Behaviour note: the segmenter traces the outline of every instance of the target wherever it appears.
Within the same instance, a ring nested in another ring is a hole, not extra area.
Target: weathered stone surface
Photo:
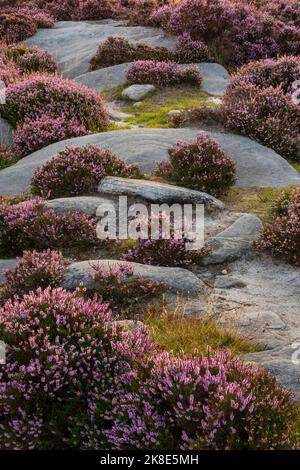
[[[107,197],[93,196],[79,196],[73,197],[60,198],[47,201],[46,204],[48,207],[54,209],[58,213],[74,212],[78,211],[90,215],[95,215],[98,207],[101,205],[114,204],[117,209],[117,206],[112,199]]]
[[[3,270],[7,269],[11,269],[15,267],[16,265],[16,260],[14,259],[0,259],[0,284],[4,281]]]
[[[155,203],[170,203],[203,204],[212,208],[219,209],[223,209],[223,203],[209,194],[167,184],[144,180],[115,177],[105,177],[100,183],[98,187],[98,193],[106,195],[119,195],[138,196],[148,201]]]
[[[285,324],[280,318],[277,314],[269,311],[262,311],[252,311],[245,314],[238,320],[239,326],[244,328],[249,327],[259,328],[261,330],[267,329],[280,330],[285,328]]]
[[[143,172],[147,173],[156,169],[155,161],[167,161],[167,149],[179,140],[190,140],[195,138],[198,133],[197,129],[187,128],[182,129],[140,129],[113,131],[70,139],[50,145],[22,159],[13,166],[0,171],[0,193],[9,195],[20,194],[29,186],[32,175],[35,170],[59,151],[71,144],[81,146],[92,144],[112,149],[114,153],[128,163],[137,163]],[[223,148],[237,163],[237,187],[243,187],[264,186],[277,187],[300,183],[300,175],[290,166],[288,162],[273,151],[245,137],[233,134],[217,132],[210,132],[211,136],[217,139]]]
[[[12,126],[5,120],[0,117],[0,144],[3,144],[8,145],[12,144],[13,138],[13,133]]]
[[[100,92],[104,90],[108,90],[124,84],[126,81],[125,73],[129,64],[125,63],[85,73],[76,77],[75,76],[75,81],[81,84]]]
[[[154,85],[148,84],[143,85],[141,84],[133,84],[127,88],[122,91],[122,97],[134,101],[139,102],[139,101],[144,99],[148,94],[152,92],[156,89]]]
[[[175,43],[175,38],[165,36],[162,31],[157,28],[138,26],[131,27],[127,26],[125,22],[119,21],[82,21],[78,22],[66,21],[57,22],[54,28],[50,29],[39,29],[37,33],[25,42],[29,45],[34,45],[46,50],[52,54],[58,62],[61,71],[67,76],[73,78],[78,76],[88,71],[90,59],[95,55],[100,43],[110,36],[123,36],[133,43],[145,43],[154,46],[162,46],[172,49]]]
[[[138,276],[142,276],[146,279],[156,281],[163,283],[168,290],[181,293],[187,296],[189,295],[193,296],[205,291],[204,290],[204,284],[199,278],[189,271],[181,268],[174,268],[153,266],[136,263],[130,263],[126,262],[125,264],[129,264],[133,266],[134,270],[134,275]],[[67,269],[64,279],[63,286],[68,289],[73,290],[82,282],[85,286],[89,287],[93,286],[93,282],[91,275],[94,271],[92,266],[100,263],[107,267],[117,264],[124,264],[124,262],[119,260],[92,260],[88,261],[84,261],[71,264]]]
[[[132,116],[131,114],[125,113],[115,108],[111,103],[108,107],[109,117],[110,115],[111,120],[115,121],[120,122],[127,118]]]
[[[230,77],[228,71],[221,65],[217,63],[198,63],[194,65],[198,68],[202,75],[201,89],[206,92],[212,95],[219,96],[223,96],[225,91],[225,87],[229,82]]]
[[[212,249],[212,254],[203,259],[202,264],[206,266],[212,264],[220,264],[226,262],[232,261],[240,257],[252,247],[252,243],[259,238],[262,227],[262,224],[259,218],[252,214],[248,214],[241,217],[228,228],[212,239],[208,242]]]
[[[299,339],[297,342],[288,344],[282,348],[277,348],[277,350],[269,350],[245,355],[241,356],[243,360],[257,363],[258,365],[267,369],[271,374],[275,375],[278,381],[284,386],[292,390],[295,400],[300,400],[300,343]]]
[[[218,289],[222,289],[241,288],[246,286],[246,284],[242,281],[232,276],[228,276],[225,275],[221,276],[217,276],[215,282],[214,287]]]

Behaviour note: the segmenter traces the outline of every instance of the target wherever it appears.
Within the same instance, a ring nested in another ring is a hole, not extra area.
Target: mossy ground
[[[173,86],[164,88],[160,88],[147,96],[139,106],[133,104],[128,102],[124,102],[124,108],[121,110],[133,116],[125,119],[125,122],[132,125],[149,128],[159,128],[172,127],[172,120],[168,113],[172,110],[186,110],[200,107],[206,105],[214,107],[218,105],[213,100],[211,96],[204,92],[199,90],[199,87],[190,85],[183,85],[179,86]],[[109,101],[121,99],[121,93],[125,86],[121,86],[109,91],[105,93],[105,98]]]

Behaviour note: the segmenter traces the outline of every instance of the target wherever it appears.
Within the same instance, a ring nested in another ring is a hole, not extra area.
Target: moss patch
[[[217,105],[211,101],[212,98],[207,93],[200,91],[198,87],[185,85],[183,85],[159,89],[147,97],[145,99],[140,106],[129,105],[122,110],[127,113],[134,115],[124,121],[129,124],[138,125],[141,127],[156,128],[172,127],[172,118],[167,114],[172,110],[184,110],[196,108],[206,105],[216,107]]]

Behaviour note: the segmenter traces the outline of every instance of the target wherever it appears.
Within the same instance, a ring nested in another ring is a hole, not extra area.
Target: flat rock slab
[[[230,78],[228,71],[221,65],[217,63],[197,63],[192,65],[197,67],[201,73],[202,77],[201,89],[209,94],[221,97],[224,95],[226,86],[228,85]]]
[[[152,92],[156,89],[154,85],[148,84],[143,85],[137,84],[136,85],[132,85],[122,91],[122,97],[137,102],[144,99],[148,94]]]
[[[100,183],[98,187],[98,193],[106,195],[126,195],[136,197],[140,197],[148,201],[155,203],[165,203],[198,204],[202,204],[213,209],[223,209],[223,203],[209,194],[167,184],[144,180],[115,177],[105,177]]]
[[[95,216],[97,210],[99,206],[114,204],[117,210],[117,205],[110,198],[98,196],[79,196],[75,197],[70,197],[53,199],[46,202],[46,206],[54,210],[58,213],[75,212],[81,212],[90,215]]]
[[[85,146],[91,144],[112,149],[115,154],[128,163],[135,163],[139,165],[142,172],[151,172],[157,168],[156,161],[167,161],[167,150],[179,140],[193,140],[196,136],[199,130],[191,128],[183,128],[181,129],[137,129],[113,131],[74,138],[52,144],[24,158],[12,167],[0,171],[0,194],[15,195],[22,194],[29,185],[33,172],[40,166],[58,152],[69,145]],[[289,163],[271,149],[265,147],[246,137],[228,133],[216,132],[209,132],[220,144],[227,154],[231,156],[237,163],[237,187],[260,187],[264,186],[275,187],[287,186],[293,184],[300,184],[300,174],[293,169]]]
[[[241,217],[228,228],[212,239],[208,243],[212,249],[212,254],[203,259],[202,264],[205,266],[213,264],[220,264],[226,262],[230,262],[241,257],[245,253],[252,248],[253,242],[259,238],[262,227],[262,224],[259,218],[252,214],[248,214]]]
[[[13,269],[16,265],[16,259],[1,259],[0,262],[0,285],[4,280],[3,271],[6,269]]]
[[[131,265],[134,270],[134,275],[143,277],[144,279],[161,282],[165,285],[166,289],[172,292],[178,292],[188,296],[194,296],[204,292],[205,287],[203,282],[199,278],[189,271],[181,268],[174,268],[155,266],[145,265],[137,263],[127,262],[116,260],[90,260],[70,264],[66,271],[63,283],[63,287],[70,290],[75,290],[81,282],[87,287],[93,287],[93,281],[91,276],[94,271],[93,266],[100,264],[104,265],[107,269],[113,265]]]
[[[67,77],[73,78],[87,72],[89,68],[89,62],[95,54],[100,43],[110,36],[124,36],[129,42],[136,43],[143,43],[154,46],[162,46],[170,49],[174,48],[175,38],[167,36],[158,28],[139,26],[127,26],[126,22],[109,20],[101,21],[82,21],[78,22],[66,21],[57,22],[53,28],[49,29],[39,29],[37,33],[25,42],[31,46],[37,46],[50,52],[58,62],[60,70]]]
[[[5,120],[0,117],[0,144],[10,145],[13,141],[13,130],[11,125]]]
[[[86,86],[95,90],[99,92],[117,87],[126,83],[126,71],[129,63],[124,63],[89,72],[85,73],[74,78],[76,82]]]

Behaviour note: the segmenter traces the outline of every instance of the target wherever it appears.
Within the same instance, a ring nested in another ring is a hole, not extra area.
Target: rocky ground
[[[253,241],[258,239],[262,224],[255,215],[227,211],[221,201],[202,193],[154,181],[130,180],[107,177],[99,184],[98,193],[83,197],[58,199],[47,202],[49,206],[60,212],[77,210],[94,215],[100,202],[115,201],[118,195],[127,195],[132,201],[193,203],[202,201],[206,208],[206,238],[213,251],[193,272],[184,269],[135,265],[135,272],[148,279],[157,280],[165,284],[171,302],[175,302],[178,293],[190,302],[185,313],[204,315],[213,307],[213,314],[224,324],[237,329],[261,344],[266,350],[244,357],[249,361],[255,361],[271,370],[284,385],[290,386],[300,399],[299,366],[291,362],[295,343],[300,342],[299,310],[300,298],[300,269],[255,252],[252,245]],[[107,20],[88,22],[58,22],[53,29],[41,30],[26,42],[47,50],[58,60],[60,69],[64,75],[99,91],[124,85],[126,64],[110,67],[92,72],[88,71],[89,62],[95,53],[100,41],[112,35],[125,36],[129,41],[174,48],[174,38],[164,36],[158,29],[145,27],[128,27],[125,23]],[[0,172],[0,195],[20,195],[27,190],[33,171],[60,150],[71,144],[82,146],[88,143],[112,149],[114,153],[128,163],[138,163],[142,172],[149,174],[155,170],[157,161],[166,161],[167,149],[179,139],[193,139],[199,130],[194,128],[170,129],[154,129],[132,128],[75,138],[53,144],[24,158],[14,165]],[[245,137],[211,129],[210,133],[237,163],[237,188],[281,187],[300,183],[300,175],[277,153]],[[219,100],[230,75],[220,64],[198,64],[203,76],[202,90]],[[86,281],[91,262],[87,260],[70,264],[63,285],[71,289]],[[117,103],[110,103],[111,117],[122,123],[124,117],[122,109]],[[11,131],[7,123],[1,119],[0,126],[2,141],[10,142]],[[134,101],[142,100],[147,90],[139,88],[125,92]],[[15,260],[0,260],[0,270],[14,265]]]

